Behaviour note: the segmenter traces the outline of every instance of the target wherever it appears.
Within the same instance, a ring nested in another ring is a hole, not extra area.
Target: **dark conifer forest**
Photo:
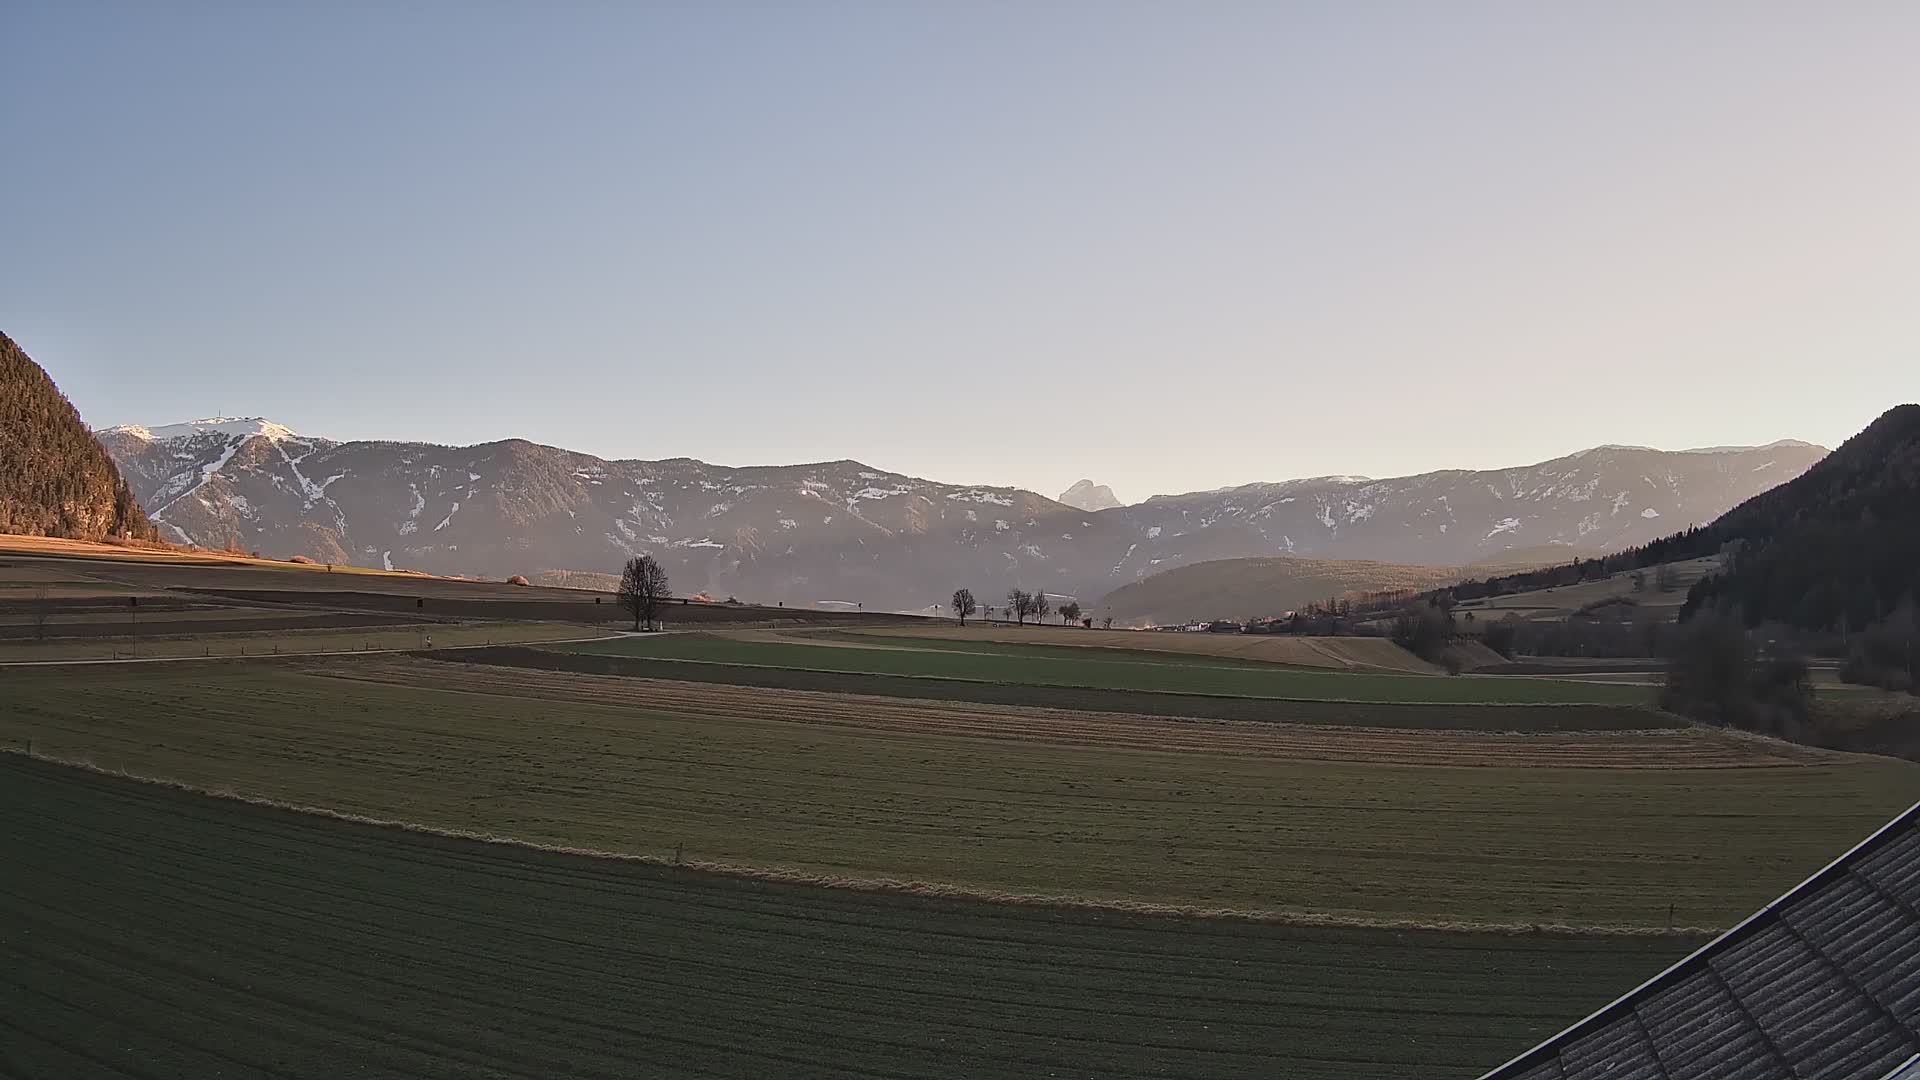
[[[113,462],[50,377],[10,338],[0,333],[0,532],[93,540],[113,538],[152,540],[157,534]]]

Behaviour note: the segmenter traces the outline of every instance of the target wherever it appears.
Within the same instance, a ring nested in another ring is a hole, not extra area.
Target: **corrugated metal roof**
[[[1920,805],[1915,806],[1805,882],[1723,935],[1610,1005],[1482,1078],[1495,1080],[1920,1080],[1920,897]]]

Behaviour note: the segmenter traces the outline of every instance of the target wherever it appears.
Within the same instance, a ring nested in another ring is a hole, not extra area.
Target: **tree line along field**
[[[1336,917],[1386,923],[1661,927],[1726,925],[1748,913],[1909,803],[1920,784],[1920,765],[1816,751],[1722,733],[1621,733],[1640,753],[1487,732],[1430,753],[1402,742],[1327,754],[1290,729],[1221,725],[1221,741],[1146,731],[1136,740],[1089,738],[1086,720],[1028,709],[740,688],[728,701],[703,703],[712,689],[419,660],[328,662],[303,671],[290,664],[174,664],[97,670],[78,694],[69,674],[13,671],[0,674],[0,738],[43,755],[300,805],[542,843],[693,860],[835,880],[909,880],[990,895],[1031,895]]]
[[[1473,1077],[1683,954],[1698,938],[1480,934],[1335,929],[1065,910],[798,886],[428,835],[282,811],[0,754],[0,859],[10,870],[0,891],[0,1073],[19,1076],[580,1077],[995,1077],[1068,1076],[1352,1080],[1411,1070],[1431,1077]]]
[[[699,634],[680,634],[568,644],[564,649],[583,653],[809,670],[1147,692],[1259,698],[1425,703],[1468,703],[1645,704],[1652,698],[1646,687],[1527,678],[1487,677],[1428,677],[1387,673],[1298,670],[1271,665],[1221,664],[1193,658],[1094,655],[1066,656],[1056,650],[1028,653],[1020,646],[999,645],[994,651],[959,651],[937,648],[863,647]]]

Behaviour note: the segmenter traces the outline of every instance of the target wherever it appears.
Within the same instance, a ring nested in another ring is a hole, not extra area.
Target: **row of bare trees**
[[[1007,613],[1023,626],[1029,619],[1041,623],[1055,610],[1044,591],[1029,592],[1016,587],[1007,594]],[[950,605],[963,626],[968,618],[983,610],[970,589],[962,588],[954,592]],[[1075,601],[1070,600],[1058,608],[1058,613],[1065,624],[1081,623],[1091,626],[1091,619],[1083,620],[1081,606]],[[994,609],[988,606],[985,611],[990,618]]]

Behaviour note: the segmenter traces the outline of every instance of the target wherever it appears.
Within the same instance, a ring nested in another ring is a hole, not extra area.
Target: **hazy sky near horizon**
[[[691,456],[737,465],[846,458],[947,481],[1015,484],[1054,494],[1085,475],[1129,498],[1266,479],[1521,464],[1604,442],[1680,447],[1801,438],[1833,445],[1920,386],[1920,3],[660,3],[169,4],[12,1],[1,7],[0,326],[45,366],[95,426],[259,413],[315,435],[467,443],[519,436],[611,457]]]

